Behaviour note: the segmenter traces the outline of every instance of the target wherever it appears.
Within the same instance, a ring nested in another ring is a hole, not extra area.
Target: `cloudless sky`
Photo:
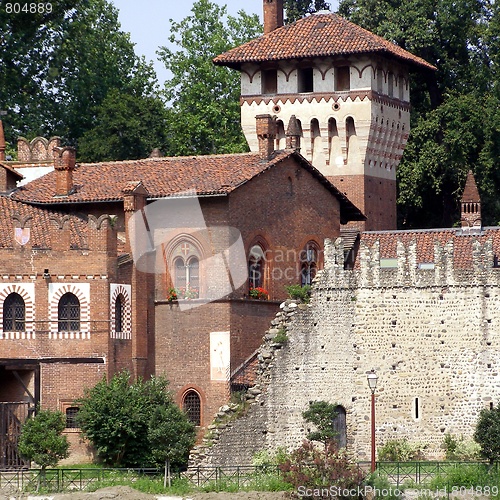
[[[160,46],[167,46],[170,29],[170,18],[177,22],[190,15],[195,0],[110,0],[119,11],[119,20],[123,31],[129,32],[135,47],[136,54],[145,56],[148,61],[153,61],[158,77],[161,87],[169,75],[161,62],[157,60],[156,52]],[[229,15],[235,16],[242,9],[248,14],[257,14],[262,21],[263,0],[210,0],[220,6],[227,5],[227,11]],[[332,10],[336,10],[338,1],[330,0]]]

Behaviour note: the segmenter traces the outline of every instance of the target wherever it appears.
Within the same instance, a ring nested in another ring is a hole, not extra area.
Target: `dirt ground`
[[[289,495],[284,492],[247,492],[229,493],[225,492],[215,493],[195,493],[191,495],[185,496],[149,495],[125,486],[117,486],[101,489],[92,493],[85,493],[79,492],[42,496],[14,493],[0,494],[0,500],[153,500],[157,499],[162,500],[264,500],[277,500],[288,499]]]

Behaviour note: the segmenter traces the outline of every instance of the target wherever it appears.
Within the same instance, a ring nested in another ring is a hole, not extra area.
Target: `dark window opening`
[[[79,426],[77,420],[77,416],[79,409],[78,407],[69,407],[65,409],[66,423],[65,427],[68,428],[79,428]]]
[[[61,297],[58,307],[58,331],[78,331],[80,328],[80,304],[78,298],[73,294],[68,292]]]
[[[313,92],[314,87],[313,80],[313,68],[304,68],[299,70],[298,77],[298,92],[300,93]]]
[[[3,311],[3,331],[25,331],[25,304],[23,298],[17,293],[10,293],[4,302]]]
[[[346,416],[346,412],[345,408],[341,406],[337,406],[335,410],[336,411],[336,415],[333,420],[333,429],[336,434],[334,438],[338,448],[345,448],[347,445],[347,435]]]
[[[122,332],[123,326],[123,310],[124,298],[122,294],[119,294],[116,299],[115,306],[115,332],[120,333],[118,332]]]
[[[201,402],[200,397],[196,391],[190,390],[185,394],[183,404],[183,408],[189,419],[195,426],[201,426]]]
[[[262,94],[277,94],[277,70],[273,69],[269,70],[262,70]]]
[[[335,73],[336,77],[335,82],[335,90],[340,91],[345,91],[350,90],[350,67],[348,66],[337,67]]]

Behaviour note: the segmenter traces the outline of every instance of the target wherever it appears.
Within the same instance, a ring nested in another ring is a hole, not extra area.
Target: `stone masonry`
[[[368,460],[370,452],[370,393],[366,378],[368,371],[375,369],[379,378],[376,393],[376,434],[378,448],[389,440],[406,438],[411,442],[423,443],[428,458],[442,457],[441,444],[446,433],[471,438],[480,409],[498,402],[500,394],[499,366],[500,270],[494,266],[494,238],[480,242],[473,236],[465,235],[472,253],[471,269],[465,269],[455,265],[465,240],[451,240],[443,244],[435,240],[433,269],[418,267],[416,242],[404,243],[398,238],[396,268],[382,268],[379,241],[369,246],[362,241],[355,270],[344,270],[342,240],[327,241],[325,247],[325,266],[316,279],[310,306],[285,302],[260,350],[258,382],[253,391],[249,411],[218,435],[216,443],[200,452],[202,462],[220,465],[250,463],[255,451],[283,446],[289,449],[297,447],[308,432],[301,415],[310,401],[321,400],[340,403],[346,411],[348,449],[359,460]],[[276,327],[286,329],[288,340],[284,345],[272,343]]]

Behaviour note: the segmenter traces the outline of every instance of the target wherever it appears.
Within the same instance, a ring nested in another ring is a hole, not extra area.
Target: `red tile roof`
[[[150,199],[176,196],[189,191],[194,191],[198,195],[208,196],[215,195],[227,195],[245,183],[288,158],[293,157],[339,199],[341,206],[341,215],[344,220],[366,220],[360,211],[317,170],[300,154],[289,151],[277,151],[270,161],[262,162],[259,153],[252,153],[183,157],[169,157],[87,164],[78,164],[73,173],[74,192],[68,196],[55,198],[56,178],[57,172],[52,172],[21,187],[11,195],[13,199],[36,204],[61,204],[112,201],[123,200],[123,190],[132,182],[142,181]]]
[[[51,246],[49,227],[55,223],[52,219],[58,220],[63,217],[69,218],[70,236],[70,242],[71,248],[87,248],[87,221],[75,216],[69,216],[66,214],[51,210],[31,206],[23,203],[17,202],[5,196],[0,196],[0,248],[11,248],[15,246],[14,232],[14,228],[23,225],[30,228],[30,238],[26,246],[29,248],[50,248]],[[16,219],[21,222],[16,223]]]
[[[242,63],[271,61],[367,53],[379,53],[394,57],[412,65],[431,70],[437,69],[427,62],[379,36],[372,33],[356,25],[336,14],[315,14],[301,19],[292,24],[281,27],[269,33],[218,56],[212,61],[216,64],[239,68]]]
[[[416,242],[417,264],[434,263],[434,246],[437,241],[443,246],[451,240],[454,248],[453,259],[455,269],[473,269],[473,242],[477,241],[483,245],[489,240],[492,240],[494,254],[500,258],[500,228],[483,228],[480,233],[473,231],[469,233],[457,228],[404,231],[392,231],[370,232],[361,233],[361,242],[371,248],[379,240],[379,258],[397,258],[397,242],[401,241],[407,249],[412,242]],[[355,266],[359,268],[359,252]]]
[[[469,170],[467,177],[465,186],[461,201],[462,203],[467,202],[471,202],[478,203],[481,201],[475,180],[474,176],[471,170]]]

